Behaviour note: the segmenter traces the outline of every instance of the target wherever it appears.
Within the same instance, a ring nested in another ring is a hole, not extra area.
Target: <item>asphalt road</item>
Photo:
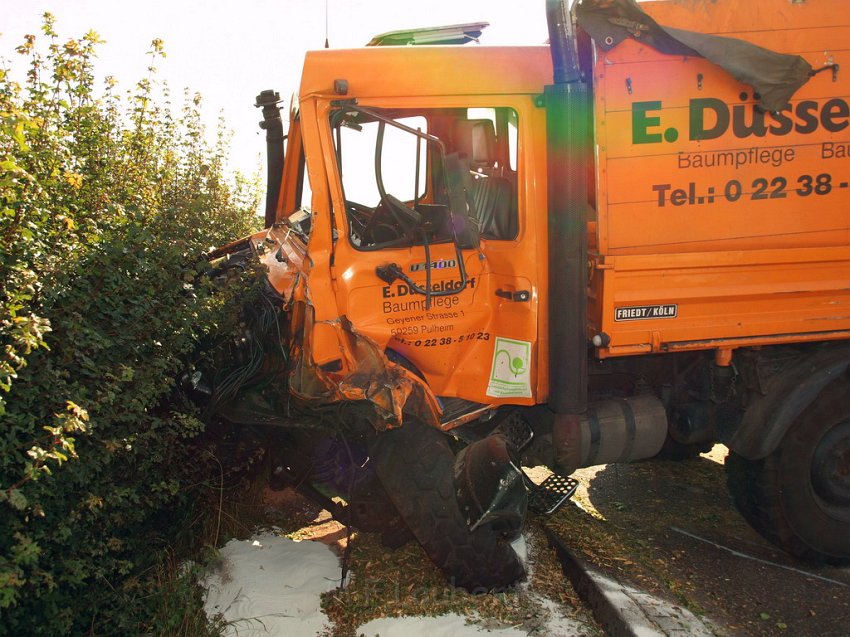
[[[645,462],[628,465],[611,465],[581,470],[577,475],[583,483],[575,499],[587,514],[588,520],[617,539],[606,547],[585,551],[578,538],[565,540],[593,564],[594,556],[606,555],[600,562],[631,564],[631,568],[617,568],[617,575],[685,606],[710,621],[717,635],[733,637],[744,636],[845,637],[850,634],[850,568],[813,566],[786,555],[753,531],[736,511],[725,489],[724,448],[718,445],[710,454],[684,462]]]

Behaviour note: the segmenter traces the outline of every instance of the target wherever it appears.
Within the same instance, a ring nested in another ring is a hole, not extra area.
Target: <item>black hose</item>
[[[571,17],[566,5],[567,0],[547,0],[546,4],[547,20],[549,34],[550,50],[553,66],[553,77],[555,85],[575,82],[579,80],[581,76]]]
[[[284,160],[284,141],[283,126],[279,107],[280,99],[279,93],[271,90],[264,90],[256,98],[256,107],[262,107],[263,121],[260,122],[260,128],[266,131],[267,155],[267,186],[265,216],[265,227],[271,227],[276,221],[276,211],[281,188]]]

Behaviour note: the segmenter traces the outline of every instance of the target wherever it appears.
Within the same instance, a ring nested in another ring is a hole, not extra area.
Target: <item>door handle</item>
[[[528,302],[530,299],[530,292],[527,290],[514,291],[498,289],[494,294],[499,297],[515,302]]]

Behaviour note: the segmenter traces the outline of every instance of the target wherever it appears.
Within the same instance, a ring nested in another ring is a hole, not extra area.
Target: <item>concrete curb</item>
[[[563,569],[579,596],[591,609],[595,618],[609,637],[715,637],[715,632],[705,623],[687,609],[634,588],[614,579],[588,564],[572,552],[561,537],[547,527],[546,532],[550,545],[554,547],[562,563]]]

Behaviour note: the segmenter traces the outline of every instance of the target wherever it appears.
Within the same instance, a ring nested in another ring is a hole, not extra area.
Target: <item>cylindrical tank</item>
[[[649,458],[658,454],[664,444],[668,427],[666,411],[660,400],[652,394],[624,398],[610,399],[590,403],[585,414],[576,419],[556,419],[553,432],[553,439],[559,471],[570,473],[578,468],[617,462],[628,462]]]

